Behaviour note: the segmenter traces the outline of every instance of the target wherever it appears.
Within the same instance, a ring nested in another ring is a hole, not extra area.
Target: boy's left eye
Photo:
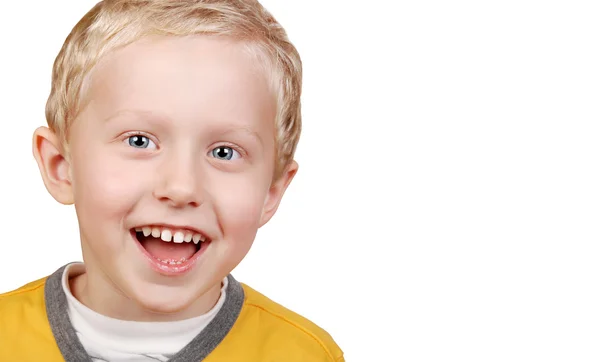
[[[218,146],[211,151],[211,156],[217,158],[217,159],[226,160],[228,161],[233,159],[240,158],[241,156],[238,151],[234,150],[232,147],[224,146]]]
[[[126,140],[129,145],[135,148],[150,149],[156,148],[156,146],[153,141],[149,139],[149,137],[141,135],[135,135],[128,137]]]

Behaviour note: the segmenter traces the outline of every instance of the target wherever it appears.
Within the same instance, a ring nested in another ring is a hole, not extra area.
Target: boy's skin
[[[214,306],[220,295],[221,282],[246,255],[254,240],[257,230],[273,216],[287,187],[297,171],[297,163],[292,161],[279,178],[274,179],[276,145],[275,140],[276,97],[269,76],[238,40],[199,35],[185,38],[165,37],[146,38],[105,56],[94,69],[82,92],[82,111],[70,127],[67,153],[54,133],[44,127],[35,131],[33,148],[45,185],[54,198],[61,203],[75,205],[79,223],[86,273],[71,279],[70,286],[75,297],[94,311],[116,319],[143,321],[170,321],[184,319],[204,314]],[[163,275],[150,267],[129,230],[146,225],[162,225],[200,230],[212,240],[194,266],[182,275],[172,276]],[[148,136],[135,139],[131,136]]]

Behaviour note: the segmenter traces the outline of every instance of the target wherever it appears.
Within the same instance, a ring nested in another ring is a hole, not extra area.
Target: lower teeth
[[[186,258],[182,258],[179,260],[170,259],[166,260],[165,259],[155,258],[157,260],[165,264],[176,265],[180,265],[186,261],[188,260]]]

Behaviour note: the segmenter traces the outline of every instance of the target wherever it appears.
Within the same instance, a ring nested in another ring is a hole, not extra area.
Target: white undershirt
[[[205,328],[216,315],[224,303],[228,279],[224,277],[220,298],[214,307],[204,315],[186,320],[171,322],[144,322],[124,321],[107,317],[95,312],[84,305],[73,296],[70,290],[68,280],[74,276],[81,274],[85,271],[84,265],[80,263],[67,265],[62,280],[62,285],[67,298],[69,317],[79,339],[93,361],[128,362],[148,362],[165,361],[185,347],[189,342]]]

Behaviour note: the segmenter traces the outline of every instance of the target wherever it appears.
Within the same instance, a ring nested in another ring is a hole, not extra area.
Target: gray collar
[[[241,284],[234,279],[232,275],[229,275],[225,301],[222,307],[215,317],[204,330],[197,335],[189,344],[171,358],[170,362],[202,361],[220,344],[233,326],[241,311],[244,300],[244,292]],[[92,362],[78,338],[69,318],[67,300],[61,284],[65,265],[48,277],[45,286],[45,295],[46,309],[51,329],[58,346],[66,362]]]

